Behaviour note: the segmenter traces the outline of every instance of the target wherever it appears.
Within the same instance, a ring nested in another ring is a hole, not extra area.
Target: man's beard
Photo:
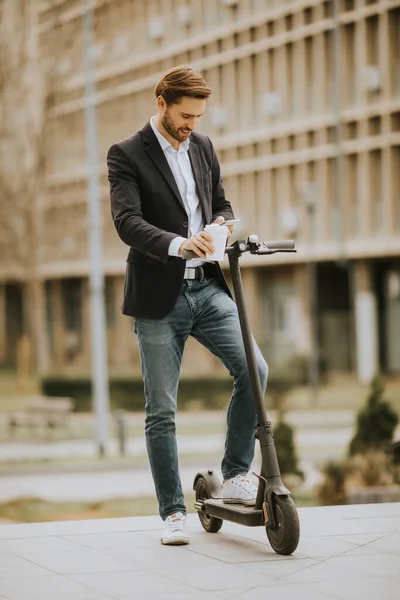
[[[188,138],[179,132],[181,131],[175,127],[173,122],[167,109],[161,121],[162,125],[169,135],[177,141],[182,142]]]

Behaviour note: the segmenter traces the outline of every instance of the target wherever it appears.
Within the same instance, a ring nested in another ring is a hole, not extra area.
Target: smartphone
[[[228,226],[231,225],[235,225],[235,224],[240,222],[240,219],[231,219],[233,220],[228,220],[221,224]]]

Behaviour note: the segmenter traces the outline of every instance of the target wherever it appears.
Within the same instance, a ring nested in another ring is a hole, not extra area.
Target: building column
[[[293,310],[292,324],[295,329],[293,336],[295,344],[295,352],[300,355],[304,356],[308,356],[312,349],[310,307],[310,289],[308,277],[307,265],[302,264],[294,266],[293,275],[293,280],[295,292],[292,302],[292,312]]]
[[[355,303],[356,354],[357,374],[361,383],[369,383],[377,373],[379,369],[378,350],[378,326],[377,303],[376,295],[373,286],[371,267],[367,261],[357,261],[354,267]]]

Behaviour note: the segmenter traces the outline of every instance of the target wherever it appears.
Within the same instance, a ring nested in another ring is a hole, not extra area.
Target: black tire
[[[294,502],[292,498],[288,496],[280,496],[272,495],[272,504],[276,525],[276,529],[266,528],[267,537],[272,547],[276,553],[283,555],[290,555],[295,551],[298,545],[300,534],[300,525],[297,510]]]
[[[214,533],[218,532],[221,528],[223,524],[223,519],[213,517],[209,515],[203,511],[198,511],[198,515],[201,523],[203,527],[206,531],[210,533]],[[205,500],[211,497],[207,484],[204,478],[200,477],[196,483],[195,494],[196,500]]]

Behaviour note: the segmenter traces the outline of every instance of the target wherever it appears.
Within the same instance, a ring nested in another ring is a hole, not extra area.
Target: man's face
[[[206,99],[202,99],[185,96],[180,100],[179,104],[167,105],[162,97],[159,97],[157,104],[160,111],[160,120],[162,125],[168,134],[178,142],[184,142],[196,128],[199,120],[204,113],[206,108]]]

